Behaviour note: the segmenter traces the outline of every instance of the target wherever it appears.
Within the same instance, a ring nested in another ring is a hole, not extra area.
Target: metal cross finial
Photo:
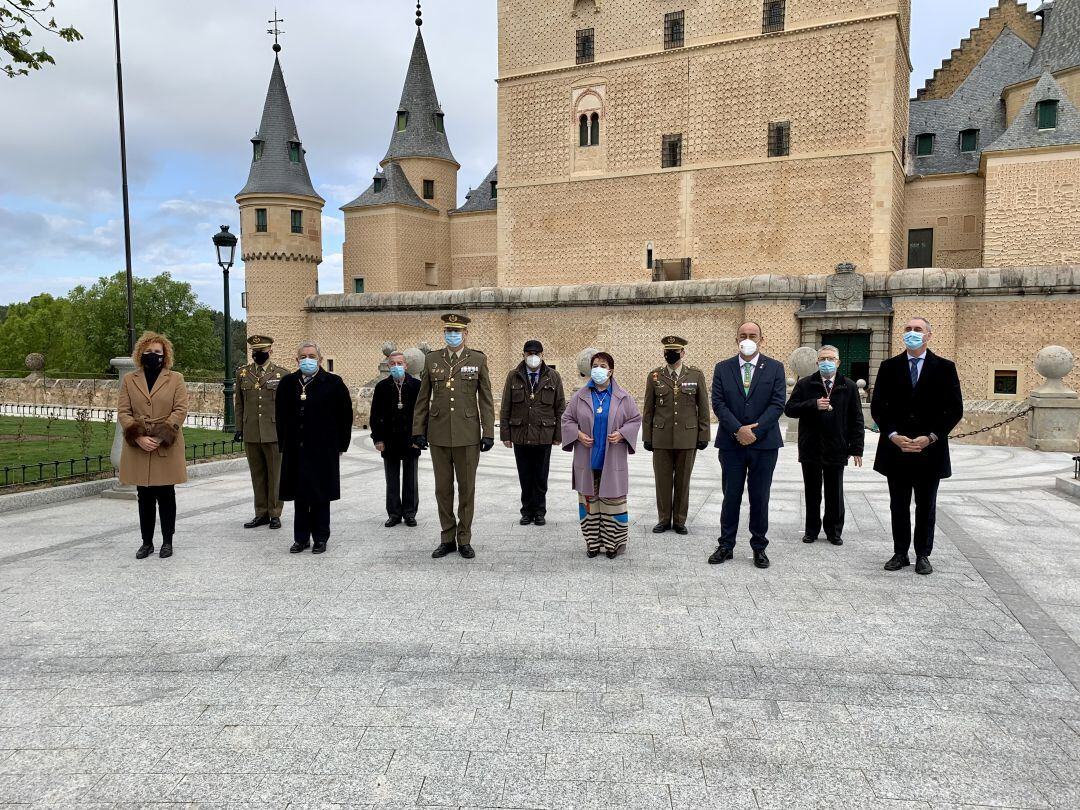
[[[280,53],[281,47],[278,42],[278,35],[286,32],[278,27],[278,24],[284,22],[284,20],[278,17],[276,7],[275,7],[273,19],[267,22],[274,27],[267,29],[267,33],[274,35],[274,41],[273,50]]]
[[[416,19],[415,24],[419,27],[423,25],[422,16],[421,4],[420,0],[417,0],[416,9]]]

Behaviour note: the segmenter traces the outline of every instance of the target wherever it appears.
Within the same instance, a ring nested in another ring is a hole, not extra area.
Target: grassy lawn
[[[43,418],[0,417],[0,486],[3,482],[3,468],[60,460],[79,459],[89,456],[108,455],[111,449],[115,427],[113,423],[95,422],[80,422],[73,420],[51,420]],[[217,430],[185,428],[184,433],[189,455],[193,444],[231,439],[231,435]],[[51,464],[43,473],[43,477],[53,477],[54,469]],[[59,469],[60,476],[68,474],[69,467],[65,466]],[[37,467],[27,473],[27,478],[36,477]]]

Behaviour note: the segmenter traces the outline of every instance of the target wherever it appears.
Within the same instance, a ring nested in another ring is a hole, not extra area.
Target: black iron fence
[[[111,476],[116,473],[108,454],[78,458],[52,460],[0,467],[0,489],[20,486],[70,481]],[[220,456],[228,456],[243,452],[243,442],[225,440],[190,444],[186,446],[185,453],[188,463],[194,463]]]

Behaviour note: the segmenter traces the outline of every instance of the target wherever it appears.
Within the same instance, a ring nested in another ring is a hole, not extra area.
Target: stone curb
[[[96,496],[116,485],[116,477],[33,490],[5,495],[0,495],[0,514],[25,509],[30,509],[65,501]],[[188,466],[188,479],[198,479],[247,468],[247,458],[240,458],[201,463]]]
[[[1072,475],[1057,476],[1055,486],[1056,491],[1064,495],[1078,499],[1080,499],[1080,480],[1075,479]]]

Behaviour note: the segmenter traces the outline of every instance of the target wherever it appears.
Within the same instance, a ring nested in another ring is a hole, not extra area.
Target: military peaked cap
[[[669,336],[662,338],[662,340],[664,350],[673,349],[677,350],[684,349],[688,346],[688,341],[682,337],[674,336]]]
[[[471,321],[469,317],[465,315],[454,313],[448,313],[441,316],[444,330],[460,330],[466,328]]]
[[[266,349],[271,348],[275,340],[271,337],[260,335],[253,335],[247,338],[247,343],[251,349]]]

